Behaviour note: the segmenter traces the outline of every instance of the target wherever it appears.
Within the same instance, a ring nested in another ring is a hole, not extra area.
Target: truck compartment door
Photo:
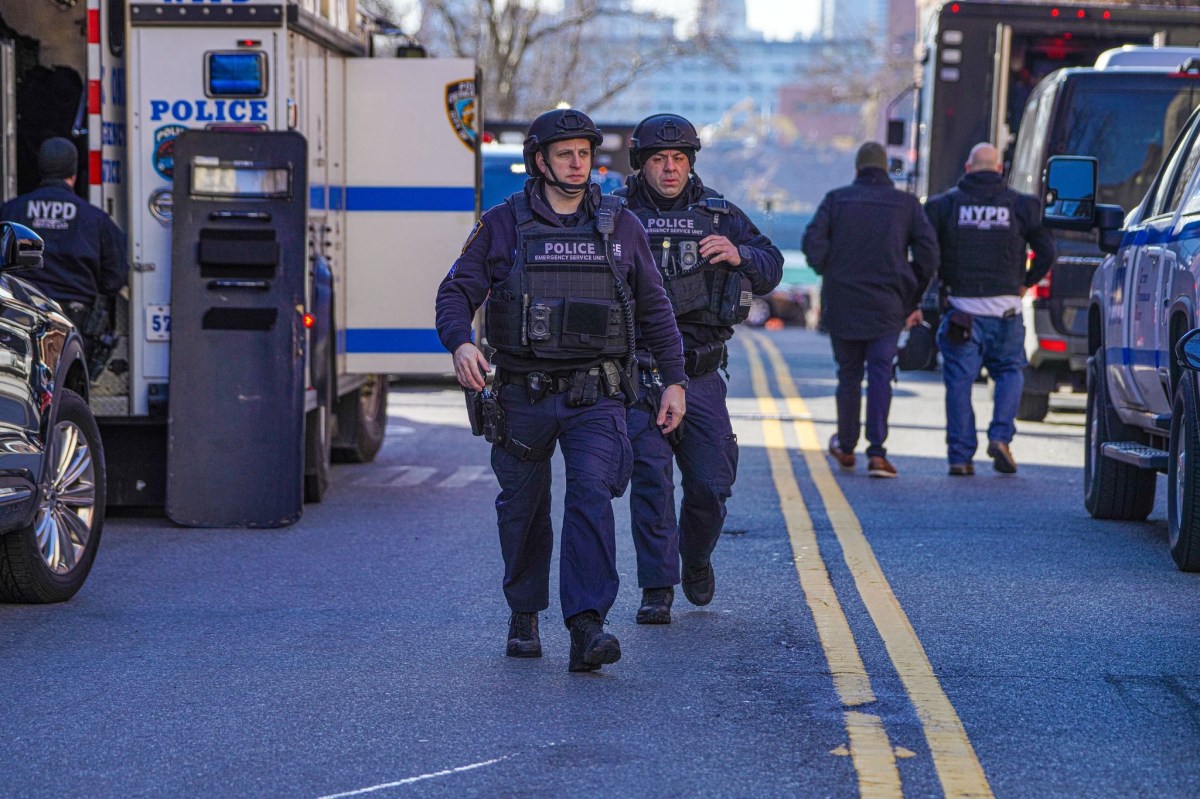
[[[434,330],[436,289],[458,255],[476,219],[478,136],[474,62],[468,59],[354,59],[346,63],[346,186],[328,188],[342,197],[346,216],[346,277],[341,292],[345,330],[338,343],[349,373],[423,373],[448,371],[451,363]]]

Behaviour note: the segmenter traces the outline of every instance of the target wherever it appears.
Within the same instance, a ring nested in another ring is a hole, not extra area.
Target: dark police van
[[[1131,208],[1138,204],[1162,162],[1163,154],[1181,131],[1192,109],[1200,104],[1200,59],[1173,62],[1173,67],[1122,66],[1143,51],[1142,64],[1157,48],[1126,48],[1110,59],[1102,56],[1096,68],[1066,68],[1050,73],[1033,89],[1024,111],[1010,169],[1009,185],[1016,190],[1040,197],[1045,195],[1044,170],[1049,157],[1064,154],[1095,157],[1099,162],[1098,202]],[[1018,419],[1038,422],[1048,413],[1049,395],[1064,384],[1081,390],[1085,380],[1088,288],[1103,256],[1090,232],[1054,230],[1059,253],[1049,275],[1027,294],[1025,304],[1026,352],[1029,360]],[[1183,48],[1160,49],[1160,57],[1179,58]]]

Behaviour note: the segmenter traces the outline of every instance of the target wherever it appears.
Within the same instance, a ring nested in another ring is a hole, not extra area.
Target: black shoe
[[[506,651],[506,656],[521,658],[533,658],[542,656],[542,649],[538,629],[538,614],[534,612],[513,612],[510,617],[509,628],[509,634]]]
[[[674,594],[673,587],[668,587],[644,589],[642,603],[636,615],[636,623],[641,624],[671,624],[670,610],[673,602]]]
[[[703,566],[698,568],[691,568],[685,565],[682,574],[682,589],[689,602],[697,606],[703,606],[708,604],[712,601],[715,590],[715,575],[711,563],[707,563]]]
[[[620,645],[616,636],[603,630],[603,623],[598,613],[594,611],[585,611],[571,617],[567,623],[570,631],[571,643],[569,666],[569,672],[581,672],[598,670],[602,665],[616,663],[621,657]]]

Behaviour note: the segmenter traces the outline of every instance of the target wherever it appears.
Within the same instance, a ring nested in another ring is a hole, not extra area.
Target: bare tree
[[[651,14],[634,14],[626,4],[609,0],[567,0],[560,11],[548,11],[542,0],[423,0],[422,40],[432,54],[475,58],[483,74],[482,96],[486,98],[489,115],[504,119],[527,118],[561,101],[584,108],[595,107],[625,91],[641,74],[684,52],[717,51],[719,42],[701,34],[685,40],[675,39],[671,22]]]

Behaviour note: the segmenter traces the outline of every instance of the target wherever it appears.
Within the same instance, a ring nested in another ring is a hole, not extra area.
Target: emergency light
[[[206,57],[206,83],[207,95],[211,97],[262,97],[266,95],[266,63],[265,52],[207,52]]]

